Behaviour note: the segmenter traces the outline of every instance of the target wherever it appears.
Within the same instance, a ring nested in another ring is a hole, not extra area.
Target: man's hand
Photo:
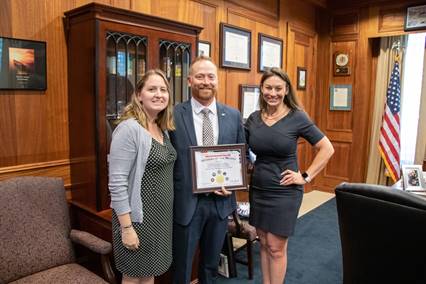
[[[227,190],[226,190],[224,186],[222,186],[221,190],[218,190],[214,191],[215,194],[221,196],[226,197],[232,194],[232,192]]]

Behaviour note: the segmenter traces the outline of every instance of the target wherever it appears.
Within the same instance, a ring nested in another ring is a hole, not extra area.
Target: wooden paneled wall
[[[91,2],[87,0],[38,0],[34,1],[20,0],[1,0],[0,5],[0,36],[47,41],[47,88],[46,92],[26,91],[0,91],[0,179],[21,175],[38,175],[63,177],[66,185],[70,186],[69,156],[67,62],[67,51],[62,20],[63,12]],[[309,66],[308,74],[314,74],[315,60],[312,52],[315,47],[315,5],[309,1],[305,2],[297,0],[267,0],[263,1],[247,0],[149,0],[145,1],[131,0],[96,0],[100,3],[197,25],[205,27],[199,38],[212,43],[212,56],[215,62],[219,62],[219,23],[224,22],[252,30],[251,72],[232,69],[219,69],[220,86],[218,100],[234,107],[238,107],[239,84],[258,84],[261,74],[257,72],[258,42],[258,32],[284,39],[283,64],[295,81],[295,66]],[[313,110],[313,103],[308,103],[313,96],[314,88],[309,87],[300,95],[305,96],[302,100],[309,108]],[[308,35],[306,44],[293,48],[297,41],[294,32]],[[287,39],[288,30],[292,33],[291,44]],[[287,65],[288,53],[290,57],[291,71]]]
[[[331,1],[331,11],[319,14],[319,24],[318,65],[323,67],[317,84],[318,89],[321,94],[316,104],[319,115],[317,121],[320,127],[332,141],[336,152],[330,162],[316,180],[314,187],[333,191],[335,186],[343,181],[358,182],[365,182],[370,141],[371,120],[374,98],[376,68],[377,62],[379,37],[404,34],[403,27],[406,7],[420,2],[418,1],[351,0],[347,1]],[[329,86],[338,84],[348,84],[352,86],[352,111],[333,111],[329,109],[330,102]],[[349,54],[349,64],[351,71],[350,76],[333,76],[333,55],[337,51]]]
[[[238,108],[238,84],[258,84],[261,74],[257,72],[258,44],[258,32],[281,38],[284,42],[283,66],[295,83],[297,66],[307,68],[307,89],[296,91],[306,110],[321,128],[331,139],[337,152],[324,172],[314,183],[314,188],[332,190],[335,185],[342,181],[364,181],[368,153],[370,118],[374,92],[375,59],[372,53],[373,37],[402,34],[405,7],[422,1],[370,0],[326,1],[322,0],[267,0],[263,1],[247,0],[96,0],[101,3],[197,25],[204,27],[199,39],[211,42],[213,59],[219,63],[219,24],[223,22],[249,29],[252,33],[251,70],[219,69],[220,88],[217,100]],[[10,37],[47,41],[47,88],[46,92],[26,91],[0,91],[0,179],[20,175],[42,175],[63,177],[69,187],[69,162],[67,59],[66,45],[62,20],[63,12],[85,4],[89,0],[34,0],[1,0],[0,5],[0,35]],[[353,86],[353,110],[345,113],[329,111],[329,85],[345,83]],[[350,55],[352,71],[349,77],[334,77],[332,73],[332,57],[335,50],[347,51]],[[302,143],[299,151],[302,170],[308,164],[312,156],[311,151]]]

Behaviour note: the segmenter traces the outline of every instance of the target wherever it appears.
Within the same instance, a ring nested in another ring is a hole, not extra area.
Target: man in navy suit
[[[201,284],[211,283],[216,275],[219,262],[219,258],[227,228],[227,217],[236,208],[235,195],[224,188],[209,194],[192,194],[192,178],[189,146],[203,146],[203,112],[207,113],[213,129],[213,144],[228,144],[245,143],[244,132],[239,111],[216,102],[216,97],[218,86],[217,67],[209,57],[197,57],[191,65],[188,79],[188,83],[191,88],[191,99],[176,106],[174,112],[176,130],[170,133],[171,141],[178,154],[177,160],[174,167],[174,220],[173,243],[173,283],[184,284],[190,283],[193,257],[198,244],[200,251],[198,273],[198,279]]]

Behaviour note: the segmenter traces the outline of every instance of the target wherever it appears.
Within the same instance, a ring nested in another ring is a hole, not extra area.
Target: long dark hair
[[[266,111],[267,104],[264,99],[262,91],[263,85],[266,80],[271,77],[276,76],[283,80],[286,84],[287,90],[288,88],[288,93],[284,97],[283,101],[287,107],[288,107],[292,110],[298,110],[302,109],[302,108],[296,96],[292,85],[288,75],[283,71],[280,68],[274,67],[266,70],[263,74],[260,83],[260,91],[261,93],[259,97],[259,104],[261,111]]]

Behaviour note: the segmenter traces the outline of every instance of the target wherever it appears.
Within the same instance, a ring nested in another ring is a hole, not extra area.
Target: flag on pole
[[[387,97],[385,105],[385,110],[380,131],[379,146],[379,151],[389,173],[395,183],[400,177],[400,96],[401,92],[400,85],[400,73],[398,61],[395,61],[393,69],[387,89]]]

